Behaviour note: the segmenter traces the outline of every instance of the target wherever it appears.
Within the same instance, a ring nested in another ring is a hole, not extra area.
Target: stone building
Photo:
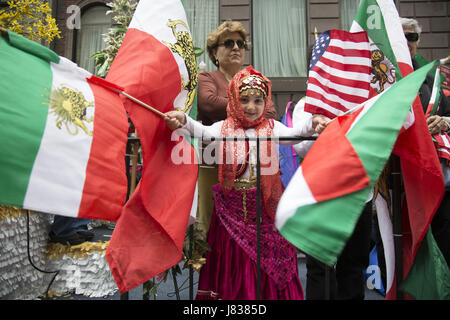
[[[245,65],[251,64],[270,77],[273,82],[273,99],[281,116],[288,101],[297,99],[305,94],[307,70],[306,61],[308,47],[314,43],[314,31],[322,32],[331,28],[348,30],[358,6],[359,0],[200,0],[183,0],[196,47],[205,48],[206,35],[224,20],[231,19],[241,21],[249,32],[252,45],[246,56]],[[111,26],[111,17],[104,15],[109,8],[105,5],[112,0],[51,0],[54,15],[62,32],[62,38],[53,42],[52,47],[57,53],[70,59],[92,72],[94,68],[94,62],[90,56],[104,45],[101,35]],[[443,0],[394,0],[401,16],[416,18],[422,25],[423,31],[418,52],[427,60],[442,58],[450,53],[450,2]],[[205,55],[199,58],[207,63],[207,69],[211,70],[213,66]],[[76,27],[76,22],[81,22],[80,26]]]

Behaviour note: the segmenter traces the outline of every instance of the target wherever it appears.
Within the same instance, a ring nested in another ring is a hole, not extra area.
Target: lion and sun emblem
[[[71,88],[66,85],[64,85],[59,88],[51,91],[49,102],[49,113],[55,114],[56,120],[56,126],[59,130],[64,126],[69,134],[76,135],[80,132],[84,132],[86,135],[91,136],[93,132],[88,130],[87,123],[93,122],[93,116],[88,118],[87,113],[88,108],[94,107],[94,102],[87,101],[82,92],[76,89]]]
[[[182,57],[185,63],[188,73],[188,77],[187,82],[181,74],[182,88],[188,92],[184,108],[179,111],[187,112],[191,106],[194,100],[198,81],[198,76],[196,60],[192,38],[191,38],[188,26],[181,20],[169,20],[167,26],[171,28],[174,36],[177,41],[174,44],[163,41],[162,42],[169,47],[172,52],[176,53]],[[182,25],[187,30],[179,31],[177,30],[177,25]]]
[[[391,85],[396,82],[395,68],[391,62],[386,58],[382,50],[376,49],[371,51],[371,58],[372,62],[371,72],[372,76],[371,83],[377,93],[380,93],[384,91],[386,87]]]

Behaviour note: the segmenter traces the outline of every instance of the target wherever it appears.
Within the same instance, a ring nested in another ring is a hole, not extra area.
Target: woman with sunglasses
[[[247,41],[247,32],[242,24],[236,21],[227,20],[208,35],[206,43],[206,49],[209,57],[218,70],[211,71],[207,71],[200,73],[198,79],[199,83],[198,96],[198,120],[205,125],[211,125],[216,122],[223,120],[227,117],[226,106],[227,108],[227,88],[233,76],[241,70],[244,63],[245,55],[249,45]],[[218,169],[217,165],[212,162],[204,156],[199,169],[199,176],[198,180],[199,186],[198,212],[197,219],[200,230],[204,231],[205,237],[208,232],[211,216],[213,209],[212,190],[212,186],[217,184]],[[277,113],[272,102],[266,115],[267,118],[277,119]]]
[[[450,266],[450,183],[448,175],[450,172],[450,162],[448,159],[440,158],[441,165],[447,177],[445,181],[446,184],[444,197],[432,220],[431,225],[432,232],[437,244],[441,251],[448,265]],[[450,102],[441,89],[437,112],[426,119],[428,124],[431,135],[435,136],[446,133],[450,136]],[[416,19],[401,18],[402,27],[407,41],[411,56],[414,70],[420,67],[416,59],[417,50],[421,35],[421,28]],[[422,105],[424,113],[426,113],[430,99],[434,80],[433,76],[428,76],[419,91],[419,95]]]

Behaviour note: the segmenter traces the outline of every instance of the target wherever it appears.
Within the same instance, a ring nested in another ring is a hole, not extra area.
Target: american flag
[[[365,31],[355,33],[351,33],[343,30],[329,30],[319,35],[313,48],[309,71],[306,96],[305,111],[315,114],[322,114],[332,119],[342,114],[368,99],[370,86],[371,60],[368,35]]]

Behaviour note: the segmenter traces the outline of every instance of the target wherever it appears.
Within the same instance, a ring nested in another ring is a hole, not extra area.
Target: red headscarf
[[[272,126],[270,121],[264,117],[271,102],[271,81],[251,66],[249,66],[235,75],[229,85],[228,90],[227,117],[222,126],[221,135],[225,137],[245,137],[245,129],[254,128],[257,136],[263,137],[272,136]],[[269,215],[274,218],[278,202],[281,196],[282,190],[277,153],[274,141],[260,141],[261,158],[261,187],[265,208]],[[248,159],[248,141],[228,141],[226,142],[221,142],[220,153],[219,176],[219,181],[226,190],[231,190],[234,185],[234,180],[244,173]],[[240,92],[250,87],[263,91],[266,98],[264,111],[260,117],[254,121],[250,121],[245,117],[243,109],[240,103]],[[264,174],[264,168],[271,168],[272,163],[276,168],[276,174]]]

